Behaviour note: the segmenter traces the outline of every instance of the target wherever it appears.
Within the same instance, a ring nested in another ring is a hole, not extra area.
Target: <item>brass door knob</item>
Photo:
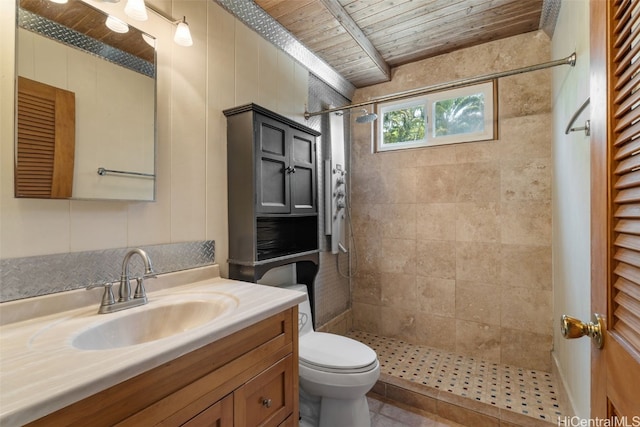
[[[594,343],[599,349],[603,347],[603,339],[604,321],[601,315],[595,313],[592,318],[592,322],[583,322],[573,317],[565,315],[561,316],[561,331],[564,338],[569,339],[578,338],[584,336],[588,336],[592,339]]]

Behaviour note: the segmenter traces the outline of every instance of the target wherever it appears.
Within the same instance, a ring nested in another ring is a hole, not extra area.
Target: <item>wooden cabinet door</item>
[[[261,213],[289,213],[291,204],[290,198],[289,161],[289,144],[290,134],[289,126],[272,119],[256,114],[255,124],[256,150],[256,212]]]
[[[301,131],[293,129],[292,136],[290,158],[290,171],[289,175],[291,180],[291,213],[316,213],[316,150],[315,137]]]
[[[184,424],[182,425],[185,427],[234,427],[233,410],[233,395],[228,395],[228,396],[217,402]]]
[[[288,355],[265,371],[252,379],[243,386],[234,392],[234,415],[236,427],[277,427],[292,413],[294,405],[293,362],[293,355]]]

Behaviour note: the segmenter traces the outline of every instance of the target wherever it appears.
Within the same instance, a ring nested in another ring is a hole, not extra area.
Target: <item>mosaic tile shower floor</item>
[[[526,369],[513,366],[483,361],[472,357],[463,356],[426,346],[410,344],[400,340],[357,331],[347,334],[352,338],[365,343],[376,351],[381,365],[381,373],[446,392],[538,419],[554,423],[564,414],[560,400],[560,394],[555,380],[550,373]]]

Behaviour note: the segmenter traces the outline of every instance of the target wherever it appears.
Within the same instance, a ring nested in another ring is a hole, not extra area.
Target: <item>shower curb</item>
[[[558,425],[557,420],[542,420],[459,395],[449,392],[382,373],[378,381],[368,395],[373,397],[391,401],[408,409],[428,412],[469,427],[549,427]]]

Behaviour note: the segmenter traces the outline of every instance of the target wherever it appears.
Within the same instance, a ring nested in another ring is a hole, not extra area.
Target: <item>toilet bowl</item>
[[[365,394],[374,386],[380,374],[380,366],[375,352],[369,347],[355,340],[342,336],[314,331],[308,298],[299,305],[299,361],[301,426],[326,427],[346,426],[351,427],[370,427],[369,410]],[[287,288],[307,293],[307,288],[303,285],[295,285]]]

